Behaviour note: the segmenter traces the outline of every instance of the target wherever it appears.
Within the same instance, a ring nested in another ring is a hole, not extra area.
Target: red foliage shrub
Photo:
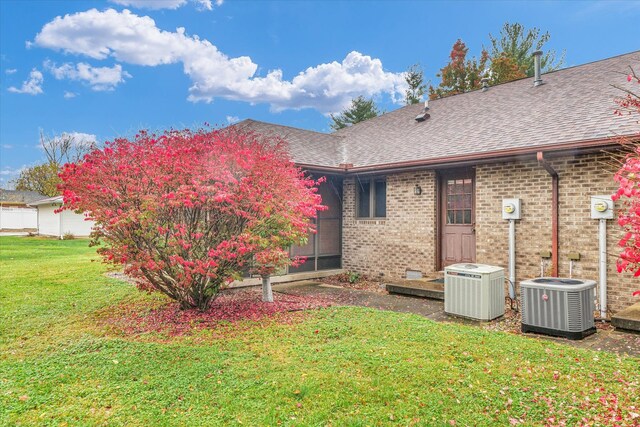
[[[621,200],[623,208],[619,211],[618,223],[626,232],[624,237],[620,240],[619,244],[623,249],[617,261],[618,272],[627,271],[633,271],[636,277],[640,276],[640,146],[637,141],[624,141],[631,144],[633,151],[627,155],[622,166],[616,173],[614,178],[619,185],[617,192],[611,197],[615,200]],[[615,114],[636,114],[640,116],[640,95],[624,89],[626,93],[625,97],[616,100],[619,106]],[[640,78],[631,68],[631,73],[627,77],[628,81],[640,84]],[[640,290],[633,293],[638,296]],[[640,142],[640,133],[638,133],[638,138]]]
[[[98,251],[107,263],[124,265],[126,273],[140,279],[140,289],[159,291],[179,302],[181,308],[195,307],[206,310],[224,285],[240,275],[250,262],[255,262],[262,275],[291,263],[300,263],[300,259],[291,260],[288,251],[289,245],[304,243],[309,232],[314,231],[313,219],[323,207],[315,186],[317,182],[307,177],[289,160],[284,141],[232,128],[218,130],[168,131],[159,136],[142,131],[134,139],[120,138],[106,143],[104,149],[91,152],[79,164],[66,164],[61,174],[65,209],[84,211],[97,225],[92,234],[94,244],[101,244]]]

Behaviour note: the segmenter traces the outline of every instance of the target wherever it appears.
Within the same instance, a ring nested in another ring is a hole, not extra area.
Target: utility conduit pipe
[[[599,218],[599,263],[600,307],[600,317],[604,320],[607,316],[607,258],[606,247],[607,249],[606,237],[607,219],[603,218]]]
[[[515,219],[509,219],[509,278],[510,282],[509,291],[509,295],[512,300],[515,299],[515,283],[516,279],[515,268],[516,261],[515,238]]]
[[[552,272],[551,276],[558,277],[558,263],[559,257],[558,251],[559,247],[558,240],[559,229],[558,224],[559,187],[559,178],[557,173],[550,164],[544,157],[544,153],[540,150],[537,154],[538,163],[548,172],[552,179],[552,204],[551,208],[552,210],[551,214],[552,230]]]

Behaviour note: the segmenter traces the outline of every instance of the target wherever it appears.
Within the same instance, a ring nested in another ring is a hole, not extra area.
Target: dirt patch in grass
[[[351,289],[362,290],[384,294],[389,294],[386,290],[385,286],[382,282],[374,280],[365,275],[361,275],[356,279],[350,281],[349,273],[344,273],[326,277],[319,280],[321,283]]]
[[[261,290],[255,289],[229,290],[222,291],[208,310],[203,312],[196,309],[181,310],[176,302],[164,300],[150,300],[131,301],[107,308],[97,313],[98,322],[119,335],[135,335],[151,333],[159,333],[170,336],[182,336],[198,330],[211,329],[223,332],[226,326],[242,323],[249,327],[258,323],[275,321],[279,323],[292,323],[300,319],[299,312],[314,309],[332,306],[336,302],[328,297],[288,295],[274,292],[274,303],[266,303],[261,300]]]

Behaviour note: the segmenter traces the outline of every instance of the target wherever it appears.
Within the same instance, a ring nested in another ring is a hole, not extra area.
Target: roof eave
[[[628,135],[623,137],[619,136],[578,141],[544,146],[524,147],[453,156],[373,165],[352,167],[345,171],[348,174],[354,174],[388,172],[403,171],[420,168],[438,168],[476,164],[480,161],[493,160],[506,160],[531,155],[535,156],[537,152],[558,153],[565,151],[582,152],[605,149],[621,145],[622,137],[632,141],[640,141],[640,135]]]

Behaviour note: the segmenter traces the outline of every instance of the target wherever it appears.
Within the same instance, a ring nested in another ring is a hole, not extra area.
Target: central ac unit
[[[595,304],[594,303],[596,282],[592,280],[584,280],[549,277],[521,281],[522,319],[522,332],[534,332],[574,339],[580,339],[596,332],[594,317]]]
[[[445,313],[478,320],[491,320],[504,315],[505,301],[505,281],[503,268],[494,266],[479,264],[453,264],[445,268]]]

